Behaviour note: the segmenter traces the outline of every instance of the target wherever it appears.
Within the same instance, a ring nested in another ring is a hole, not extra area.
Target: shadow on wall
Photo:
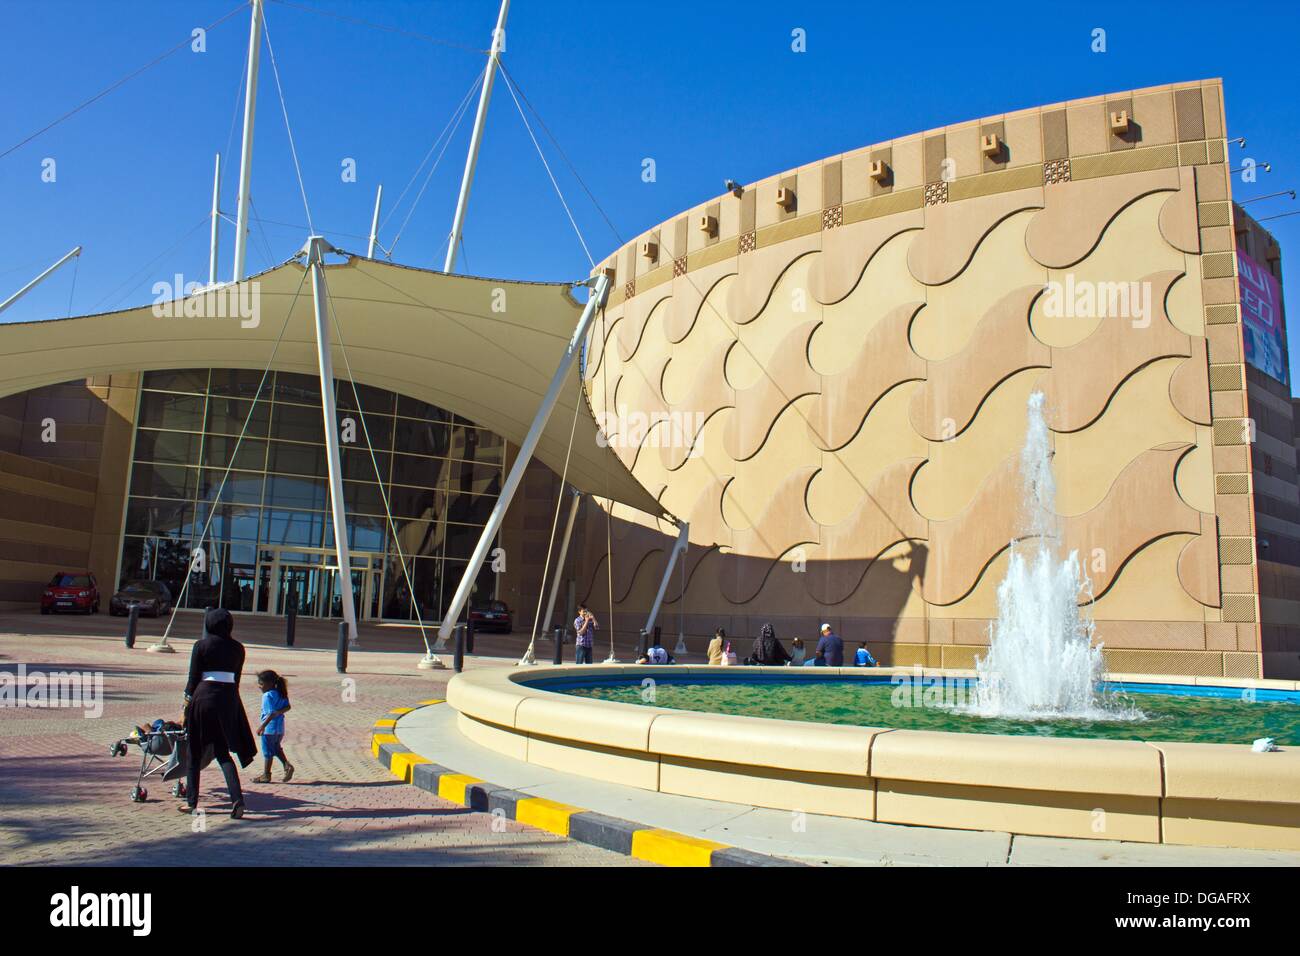
[[[895,543],[877,558],[837,561],[801,560],[797,547],[778,559],[742,555],[693,544],[685,560],[686,597],[683,626],[686,637],[704,638],[722,626],[735,642],[754,638],[764,623],[772,623],[784,645],[797,636],[814,647],[820,623],[830,622],[851,652],[859,641],[866,641],[883,666],[895,663],[894,644],[928,644],[921,592],[930,550],[924,541],[912,539]],[[664,560],[673,538],[658,531],[615,517],[611,530],[614,558],[612,568],[615,627],[620,635],[634,635],[651,607],[663,574]],[[599,511],[578,542],[578,599],[592,607],[603,624],[608,616],[610,586],[604,514]],[[671,576],[658,619],[666,634],[677,632],[682,593],[681,563]]]

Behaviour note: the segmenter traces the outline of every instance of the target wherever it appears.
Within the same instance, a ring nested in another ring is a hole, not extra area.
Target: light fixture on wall
[[[726,190],[738,198],[743,194],[743,187],[731,178],[724,181]]]
[[[1124,136],[1130,131],[1130,118],[1128,110],[1111,111],[1109,115],[1110,121],[1109,123],[1111,132],[1117,136]]]
[[[881,160],[874,160],[870,162],[869,171],[870,178],[878,183],[883,182],[889,178],[890,172],[890,168],[887,163]]]
[[[718,231],[718,222],[716,217],[706,214],[700,216],[698,220],[698,229],[707,236],[711,238],[717,235]]]
[[[777,189],[776,198],[776,204],[784,210],[788,212],[795,208],[796,202],[796,197],[794,189],[782,187]]]

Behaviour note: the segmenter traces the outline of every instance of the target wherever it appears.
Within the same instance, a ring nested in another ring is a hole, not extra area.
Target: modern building
[[[606,321],[590,344],[587,375],[593,409],[610,414],[612,447],[665,510],[690,522],[684,613],[686,632],[752,635],[768,619],[783,637],[809,636],[826,619],[848,640],[866,639],[886,662],[968,668],[985,643],[1021,507],[1018,462],[1030,393],[1045,393],[1064,545],[1079,554],[1093,585],[1090,608],[1112,672],[1300,677],[1300,606],[1296,476],[1277,245],[1236,206],[1221,81],[1208,80],[1099,96],[989,117],[879,143],[783,172],[702,204],[640,235],[606,260],[617,278]],[[613,596],[629,610],[651,603],[669,539],[648,520],[616,507]],[[604,596],[603,541],[587,538],[581,579],[597,607]]]
[[[293,261],[240,285],[257,291],[252,319],[222,308],[211,291],[190,298],[190,313],[169,300],[104,315],[0,326],[0,477],[7,494],[0,496],[0,600],[7,606],[34,608],[43,587],[57,570],[90,569],[104,588],[139,578],[163,580],[184,607],[220,606],[251,613],[283,614],[291,593],[301,615],[339,616],[342,604],[330,511],[311,295],[303,293],[303,266]],[[338,323],[334,362],[343,378],[335,382],[353,592],[359,619],[438,621],[460,578],[581,309],[567,285],[508,282],[444,275],[354,257],[327,270]],[[550,524],[536,513],[554,508],[571,432],[583,443],[566,464],[569,481],[587,489],[610,486],[618,498],[644,508],[656,505],[595,436],[595,422],[585,414],[574,426],[581,382],[575,369],[492,555],[481,569],[475,599],[499,597],[518,609],[536,601]]]
[[[1300,677],[1300,508],[1277,244],[1235,204],[1221,82],[1206,80],[1071,101],[922,132],[813,162],[709,200],[638,236],[599,266],[614,281],[499,536],[505,566],[481,568],[477,593],[503,596],[529,627],[562,515],[562,483],[585,492],[556,619],[585,599],[615,632],[635,633],[663,590],[660,625],[693,639],[722,626],[742,640],[771,620],[782,637],[813,637],[822,620],[889,663],[969,667],[986,642],[1011,541],[1022,533],[1018,463],[1030,394],[1043,392],[1052,436],[1061,537],[1091,578],[1090,611],[1112,672]],[[0,474],[8,490],[0,523],[0,600],[30,603],[56,567],[85,564],[110,583],[142,575],[181,581],[196,546],[208,562],[185,602],[277,614],[290,592],[314,614],[336,612],[313,326],[299,263],[290,262],[239,285],[260,293],[260,321],[184,316],[193,298],[113,314],[0,327]],[[569,287],[447,276],[352,256],[325,269],[341,332],[333,350],[342,430],[360,398],[372,445],[344,440],[343,467],[355,590],[362,617],[441,616],[581,310]],[[679,522],[688,522],[688,554],[664,580]],[[58,442],[41,441],[47,419],[57,422]],[[397,554],[414,559],[410,587]]]

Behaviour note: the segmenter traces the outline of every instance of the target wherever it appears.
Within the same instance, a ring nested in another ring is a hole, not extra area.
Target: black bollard
[[[336,661],[336,668],[338,673],[346,673],[348,660],[348,625],[346,621],[340,621],[338,629],[338,639]]]
[[[553,664],[558,665],[563,663],[564,626],[557,626],[554,630],[554,645]]]
[[[471,620],[465,624],[465,631],[466,635],[465,639],[466,653],[474,654],[475,628],[474,622]]]
[[[465,633],[467,625],[458,625],[455,632],[454,665],[454,671],[460,674],[463,670],[465,647]]]
[[[639,659],[646,656],[648,652],[648,635],[646,629],[640,628],[637,649],[637,658]]]
[[[297,615],[296,604],[290,604],[286,612],[285,619],[285,638],[286,646],[290,647],[294,646],[296,631],[296,619]]]
[[[139,614],[139,605],[131,605],[128,612],[128,616],[127,629],[125,637],[125,645],[129,650],[134,647],[136,639]]]

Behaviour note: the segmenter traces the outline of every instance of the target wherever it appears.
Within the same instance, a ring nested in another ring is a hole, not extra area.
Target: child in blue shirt
[[[270,783],[273,760],[278,757],[284,767],[283,782],[290,782],[295,769],[287,758],[281,743],[285,733],[285,713],[290,709],[287,681],[273,670],[264,670],[257,674],[258,686],[262,693],[261,721],[256,732],[262,739],[262,751],[264,759],[264,770],[260,776],[253,778],[253,782]]]
[[[874,667],[879,666],[877,661],[870,653],[865,642],[861,642],[855,654],[855,667]]]

